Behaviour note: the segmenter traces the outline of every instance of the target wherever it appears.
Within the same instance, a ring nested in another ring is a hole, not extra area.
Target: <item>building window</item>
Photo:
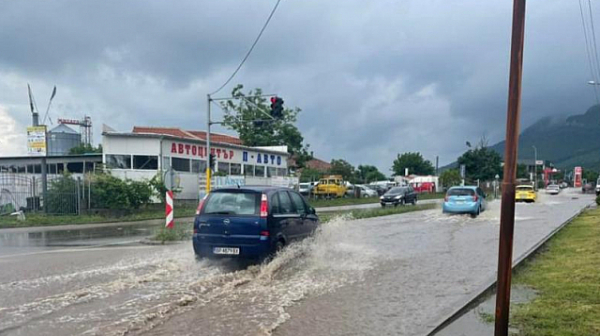
[[[277,168],[275,167],[267,167],[267,177],[272,177],[277,176]]]
[[[218,162],[218,172],[224,173],[229,175],[229,171],[230,165],[228,162]]]
[[[107,153],[106,158],[106,164],[108,168],[119,169],[131,169],[131,155],[108,155]],[[72,172],[74,172],[69,169],[69,164],[67,164],[67,169]]]
[[[230,174],[233,175],[241,175],[241,164],[233,163],[231,163],[230,170]]]
[[[257,166],[259,165],[255,166],[255,176],[258,177],[264,177],[265,173],[265,167],[263,166]]]
[[[287,176],[287,169],[285,168],[277,168],[277,176],[285,176],[283,177]]]
[[[148,170],[157,170],[158,168],[158,157],[156,156],[148,156],[134,155],[133,158],[133,169]]]
[[[48,164],[47,167],[47,173],[52,174],[56,174],[57,172],[57,168],[56,164]]]
[[[58,163],[57,166],[57,173],[59,174],[63,174],[64,172],[64,164],[62,163]]]
[[[83,173],[83,162],[70,162],[72,163],[67,163],[67,170],[72,173]]]
[[[192,160],[192,172],[195,173],[205,173],[206,171],[206,161],[204,160]]]
[[[244,175],[247,176],[254,176],[254,165],[244,165]]]
[[[33,166],[34,170],[34,173],[37,174],[41,174],[41,164],[37,164]]]
[[[190,172],[190,159],[180,158],[172,158],[172,166],[173,170],[181,172]]]
[[[26,166],[17,166],[17,172],[20,173],[26,173]]]

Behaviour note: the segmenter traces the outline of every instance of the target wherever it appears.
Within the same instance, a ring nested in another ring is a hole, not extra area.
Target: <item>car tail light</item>
[[[261,231],[260,234],[260,236],[269,237],[270,235],[269,231],[268,231],[264,230],[266,231]]]
[[[198,206],[196,210],[196,215],[199,215],[203,207],[205,201],[208,195],[205,195],[200,201]]]
[[[447,194],[444,199],[445,202],[448,202],[449,198],[449,197]]]
[[[194,228],[193,231],[194,234],[197,234],[198,233],[198,229],[196,228]]]
[[[476,202],[478,201],[478,196],[476,193],[473,197],[473,201]]]
[[[266,194],[262,194],[260,208],[260,217],[262,218],[266,218],[268,215],[268,199]]]

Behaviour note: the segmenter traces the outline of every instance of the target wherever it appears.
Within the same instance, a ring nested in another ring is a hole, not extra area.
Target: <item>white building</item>
[[[206,133],[201,131],[187,131],[176,128],[134,127],[132,132],[118,132],[106,127],[103,133],[103,162],[111,171],[114,176],[136,180],[153,178],[156,174],[174,171],[181,190],[176,197],[182,199],[197,199],[205,183],[205,174],[208,157],[206,146]],[[287,183],[288,168],[287,163],[288,155],[286,146],[270,147],[249,147],[241,145],[240,139],[230,136],[211,133],[211,152],[216,156],[215,175],[222,175],[240,177],[236,180],[248,185],[279,185]]]

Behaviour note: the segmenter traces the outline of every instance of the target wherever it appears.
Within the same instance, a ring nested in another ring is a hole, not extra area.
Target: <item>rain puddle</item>
[[[115,264],[76,270],[72,272],[0,284],[0,293],[10,293],[10,303],[0,304],[0,334],[14,335],[90,335],[185,334],[199,330],[204,334],[235,335],[267,335],[290,317],[284,309],[307,295],[318,295],[362,279],[363,274],[372,267],[372,252],[360,244],[360,233],[347,232],[347,223],[341,218],[322,226],[315,236],[289,246],[268,264],[239,267],[234,261],[196,261],[189,244],[174,245],[124,259]],[[33,291],[46,290],[46,295],[29,299],[21,297]]]
[[[452,322],[442,330],[435,334],[435,336],[474,336],[493,335],[494,331],[495,309],[496,299],[496,295],[489,295],[474,307]],[[517,285],[511,287],[511,306],[517,305],[530,302],[537,296],[537,292],[531,288]],[[509,328],[510,335],[518,335],[519,331],[513,328]]]

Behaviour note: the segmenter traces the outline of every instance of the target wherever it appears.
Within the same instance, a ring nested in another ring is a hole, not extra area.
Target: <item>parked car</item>
[[[384,194],[390,189],[385,186],[380,184],[369,184],[369,187],[377,192],[378,196],[382,196]]]
[[[312,235],[319,225],[319,219],[314,208],[310,207],[302,195],[288,188],[248,186],[240,188],[226,188],[213,191],[200,202],[194,223],[193,240],[193,248],[197,257],[202,258],[228,257],[261,260],[273,254],[294,240],[302,239]]]
[[[393,187],[383,195],[380,198],[380,203],[383,208],[387,205],[395,205],[393,206],[403,205],[407,203],[412,203],[413,205],[417,203],[417,194],[412,187],[409,186],[405,187]]]
[[[535,202],[537,199],[537,194],[533,186],[529,185],[519,185],[516,188],[515,202]]]
[[[310,196],[311,193],[314,187],[315,186],[311,183],[299,183],[299,193],[304,196]]]
[[[551,184],[546,187],[546,193],[552,195],[557,195],[560,193],[560,189],[558,185],[554,184]]]
[[[373,189],[368,186],[364,185],[357,185],[357,187],[361,188],[361,197],[366,197],[364,198],[371,197],[375,197],[379,196],[377,191]]]
[[[474,186],[462,186],[458,187],[451,187],[447,192],[443,205],[443,213],[465,214],[469,214],[474,218],[487,209],[486,195],[481,188]]]
[[[598,178],[595,189],[596,196],[600,196],[600,178]]]

